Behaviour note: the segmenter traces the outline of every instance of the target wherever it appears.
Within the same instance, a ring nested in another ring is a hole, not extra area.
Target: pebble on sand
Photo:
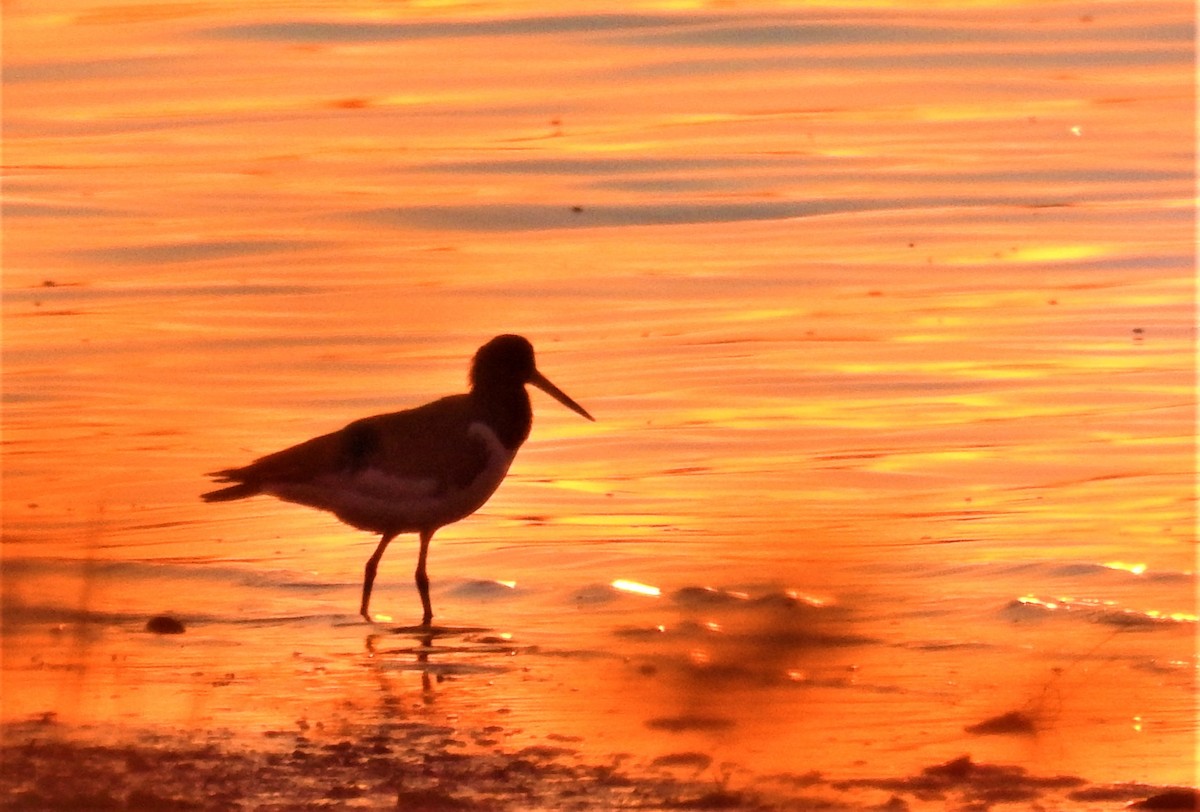
[[[172,634],[181,634],[185,632],[184,624],[180,621],[172,617],[165,615],[158,615],[148,619],[145,629],[148,632],[161,635]]]

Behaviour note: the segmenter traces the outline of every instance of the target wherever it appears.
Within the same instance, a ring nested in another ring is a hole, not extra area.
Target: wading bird
[[[483,345],[472,358],[469,393],[450,396],[407,410],[359,419],[340,429],[263,457],[246,466],[211,472],[216,482],[234,484],[201,495],[208,502],[229,501],[262,494],[328,511],[355,528],[383,534],[365,569],[360,614],[370,622],[369,603],[378,564],[391,540],[400,533],[417,532],[420,544],[415,577],[423,608],[423,626],[429,626],[433,617],[426,566],[429,543],[436,530],[471,514],[481,507],[503,481],[518,449],[531,432],[532,412],[525,384],[537,387],[588,420],[595,418],[536,370],[532,345],[524,337],[502,334]]]

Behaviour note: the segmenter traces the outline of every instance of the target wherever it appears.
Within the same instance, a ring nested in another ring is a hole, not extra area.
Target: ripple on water
[[[1192,627],[1197,623],[1197,615],[1187,612],[1150,609],[1141,610],[1123,606],[1114,600],[1070,597],[1040,597],[1033,595],[1027,595],[1008,601],[1003,610],[1004,617],[1014,622],[1024,622],[1064,618],[1124,628],[1142,628],[1146,629]]]

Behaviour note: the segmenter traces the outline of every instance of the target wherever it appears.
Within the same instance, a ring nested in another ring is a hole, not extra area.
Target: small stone
[[[180,621],[172,617],[165,615],[160,615],[150,618],[146,625],[145,630],[150,633],[166,635],[167,634],[181,634],[185,632],[184,624]]]

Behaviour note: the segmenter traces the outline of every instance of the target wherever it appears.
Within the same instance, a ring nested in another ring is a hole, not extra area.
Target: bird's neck
[[[471,397],[477,404],[481,415],[493,430],[502,444],[511,451],[515,451],[527,438],[531,429],[532,415],[530,400],[523,385],[514,386],[500,385],[484,386],[476,385],[471,391]]]

